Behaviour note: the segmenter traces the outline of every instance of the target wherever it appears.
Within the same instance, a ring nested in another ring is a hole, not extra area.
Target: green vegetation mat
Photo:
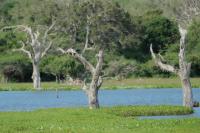
[[[139,78],[138,79],[134,79],[116,80],[105,80],[104,85],[103,83],[102,89],[125,89],[144,88],[181,88],[181,84],[178,78]],[[11,90],[13,91],[28,90],[33,90],[32,83],[10,83],[6,84],[0,83],[0,91],[7,91]],[[77,86],[67,85],[67,83],[59,84],[52,82],[45,82],[43,83],[42,84],[42,88],[46,90],[54,90],[58,89],[63,90],[77,90],[81,88],[81,86]],[[192,78],[191,80],[193,88],[200,88],[200,78]]]
[[[163,115],[188,114],[192,112],[190,109],[178,106],[126,106],[128,107],[123,107],[103,108],[99,110],[90,110],[86,108],[73,108],[63,109],[65,108],[57,109],[51,109],[39,110],[31,112],[0,112],[0,132],[5,133],[60,133],[149,133],[169,133],[167,132],[185,133],[189,132],[194,133],[198,133],[200,129],[200,119],[177,119],[155,120],[141,120],[133,116],[148,115]]]

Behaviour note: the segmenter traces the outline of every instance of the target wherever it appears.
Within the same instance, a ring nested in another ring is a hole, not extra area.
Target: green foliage
[[[187,50],[188,60],[192,62],[192,75],[195,76],[199,75],[200,73],[200,52],[199,54],[200,48],[200,21],[198,20],[194,21],[194,22],[189,29],[188,37],[188,41]]]
[[[143,15],[150,10],[160,9],[164,11],[164,15],[171,19],[174,19],[175,15],[174,12],[178,6],[179,8],[183,0],[112,0],[115,2],[119,2],[120,5],[125,9],[132,15],[135,16],[139,16]]]
[[[178,106],[147,106],[128,106],[126,107],[123,106],[119,107],[114,107],[110,109],[106,110],[110,113],[112,113],[118,116],[126,117],[143,116],[157,116],[174,115],[181,115],[179,114],[185,115],[189,113],[193,113],[193,111],[192,109]]]
[[[58,46],[66,48],[75,48],[79,52],[82,50],[85,42],[86,32],[86,28],[89,24],[90,29],[89,40],[89,47],[93,47],[98,48],[105,47],[106,51],[104,69],[106,75],[117,77],[164,77],[175,76],[168,73],[158,70],[151,59],[149,52],[149,45],[152,43],[156,52],[160,52],[165,58],[167,63],[173,64],[174,66],[178,66],[178,56],[179,48],[178,44],[179,37],[177,24],[171,20],[173,10],[181,0],[167,0],[163,1],[157,0],[111,0],[107,1],[103,0],[65,0],[61,1],[49,0],[1,0],[0,5],[0,28],[7,25],[25,24],[31,26],[35,29],[35,25],[40,25],[39,28],[42,34],[44,32],[43,28],[50,25],[52,20],[56,20],[56,24],[55,33],[51,34],[51,38],[55,44],[50,52],[52,54],[40,65],[43,72],[42,79],[48,78],[49,73],[59,73],[63,75],[69,74],[73,77],[79,77],[83,76],[83,66],[76,62],[72,61],[66,61],[69,60],[54,53]],[[21,61],[21,65],[17,65],[19,54],[13,53],[13,57],[7,55],[11,49],[20,47],[19,40],[27,40],[25,35],[14,31],[6,30],[5,32],[0,31],[0,48],[1,70],[6,65],[13,65],[20,68],[23,72],[24,76],[28,75],[30,80],[31,69],[27,68],[27,61]],[[199,20],[196,20],[190,28],[188,35],[188,40],[187,53],[188,61],[192,61],[192,76],[200,76],[199,69],[200,59],[199,52],[200,46],[199,33],[200,29]],[[96,63],[95,53],[96,51],[88,52],[83,55],[94,64]],[[126,70],[130,73],[124,74]],[[57,66],[54,64],[61,64]],[[165,17],[167,14],[168,18]],[[171,7],[173,4],[173,9]]]
[[[108,77],[115,77],[119,79],[130,78],[133,74],[134,76],[135,71],[137,71],[137,63],[131,60],[132,61],[122,58],[123,57],[119,57],[115,60],[109,60],[108,64],[104,67],[106,67],[104,72],[104,76],[105,75]]]
[[[133,33],[134,26],[132,25],[131,18],[128,12],[124,11],[119,5],[120,4],[114,4],[110,1],[98,0],[91,1],[87,0],[83,1],[75,1],[71,3],[71,7],[69,11],[70,15],[70,16],[69,20],[65,21],[64,19],[63,24],[63,25],[66,29],[72,38],[72,40],[76,41],[76,44],[79,50],[83,48],[83,46],[77,44],[82,44],[84,43],[86,38],[85,37],[87,33],[86,30],[87,26],[89,29],[89,46],[91,46],[99,48],[109,49],[115,47],[119,44],[120,39],[121,39],[126,35]]]
[[[119,2],[120,5],[125,9],[132,15],[135,16],[139,16],[145,14],[147,11],[158,8],[157,5],[158,4],[161,2],[158,0],[112,0],[115,2]]]
[[[32,68],[31,63],[26,57],[20,54],[15,54],[11,53],[11,54],[2,55],[1,53],[0,58],[0,75],[4,76],[5,77],[9,79],[7,80],[14,81],[30,81],[31,73]],[[13,71],[10,71],[11,70]]]
[[[134,16],[134,21],[132,21],[134,29],[134,34],[127,36],[126,37],[123,41],[124,44],[122,48],[119,50],[126,58],[135,59],[140,62],[144,63],[147,62],[151,58],[149,50],[150,44],[153,44],[154,50],[157,52],[162,52],[164,51],[170,46],[177,42],[178,42],[179,36],[177,24],[162,15],[163,14],[161,10],[153,10],[148,12],[141,16],[135,17]]]
[[[5,33],[1,33],[0,36],[0,51],[2,52],[8,49],[9,49],[9,44],[12,45],[13,43],[13,41],[10,42],[11,38],[13,38],[13,34],[9,34],[11,35]]]
[[[17,32],[17,34],[12,31],[2,32],[0,31],[1,32],[0,37],[0,52],[7,52],[14,48],[18,47],[20,46],[19,41],[21,39],[23,39],[23,34],[21,34]]]
[[[13,21],[15,25],[17,25],[24,24],[33,26],[38,25],[50,25],[52,20],[53,19],[58,15],[56,14],[58,11],[56,3],[52,0],[16,0],[17,5],[16,3],[14,7],[11,11],[10,11],[13,17],[12,18]]]
[[[164,57],[167,61],[169,63],[177,67],[179,67],[178,64],[179,66],[179,61],[178,57],[179,51],[179,44],[177,43],[178,44],[173,44],[169,46],[168,47],[165,53]]]
[[[154,61],[152,60],[147,61],[146,63],[142,64],[139,65],[137,70],[134,74],[135,77],[161,77],[166,78],[172,76],[172,74],[168,72],[164,72],[161,70],[156,66]]]
[[[158,10],[154,10],[156,11],[148,12],[143,16],[142,20],[143,32],[143,42],[141,47],[143,53],[149,53],[149,50],[150,44],[154,44],[153,45],[155,52],[160,52],[160,50],[165,50],[167,46],[176,43],[179,39],[179,34],[177,25],[172,21],[162,15],[162,11]]]
[[[199,76],[200,72],[199,74],[200,54],[199,55],[200,46],[200,30],[199,25],[200,27],[200,22],[199,20],[195,20],[189,28],[187,39],[187,44],[186,51],[187,61],[191,62],[192,64],[191,76],[196,77],[194,76]],[[179,44],[172,44],[174,45],[169,45],[166,51],[164,56],[167,62],[177,67],[179,67],[178,64],[179,64],[178,59],[179,48]]]
[[[154,62],[153,61],[149,61],[143,64],[140,64],[138,68],[138,72],[137,70],[135,74],[136,76],[137,77],[152,77],[153,76],[153,72]]]
[[[14,0],[1,0],[0,7],[0,16],[2,16],[1,19],[4,19],[0,21],[7,22],[11,21],[13,16],[12,15],[10,12],[11,9],[15,7],[16,3],[16,1]]]
[[[46,73],[53,74],[51,75],[62,77],[60,76],[65,77],[68,75],[69,75],[74,78],[80,77],[81,75],[79,74],[83,73],[83,66],[77,62],[73,59],[68,56],[49,56],[45,58],[41,63],[41,67],[43,72]]]

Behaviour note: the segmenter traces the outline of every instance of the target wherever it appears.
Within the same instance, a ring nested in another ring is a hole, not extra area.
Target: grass
[[[113,114],[119,116],[126,117],[143,116],[158,116],[175,115],[184,115],[193,113],[193,110],[189,108],[187,108],[180,106],[117,106],[119,107],[106,108],[102,109],[111,114]]]
[[[113,88],[111,89],[117,88],[115,89],[124,88],[181,88],[181,83],[179,79],[177,78],[140,78],[136,79],[127,79],[119,81],[115,80],[109,80],[105,81],[102,88]],[[193,88],[200,88],[200,78],[192,78],[191,81]]]
[[[139,88],[181,88],[181,84],[179,79],[177,78],[143,78],[141,79],[134,79],[116,80],[105,80],[103,85],[102,88],[105,89],[120,89]],[[0,83],[0,91],[7,91],[11,90],[15,91],[22,90],[33,90],[32,83],[10,83],[6,84]],[[64,90],[77,90],[81,88],[81,86],[72,86],[65,84],[59,84],[52,82],[43,82],[42,84],[42,88],[44,88],[46,90],[53,90],[57,89]],[[191,81],[193,88],[200,88],[200,78],[192,78]]]
[[[180,114],[191,113],[191,111],[187,108],[175,106],[150,106],[152,107],[144,106],[131,106],[129,107],[123,107],[103,108],[99,110],[91,110],[84,108],[75,108],[63,109],[65,108],[57,109],[51,109],[39,110],[31,112],[0,112],[0,131],[3,133],[57,133],[134,133],[161,133],[166,132],[164,133],[172,132],[183,133],[187,132],[198,133],[200,129],[200,119],[184,119],[154,120],[140,120],[134,116],[143,115],[152,115],[152,111],[155,115],[172,114]],[[128,113],[132,112],[131,115],[123,115]]]
[[[22,91],[33,90],[33,86],[32,83],[10,83],[4,84],[6,83],[1,83],[0,86],[0,90],[3,91]],[[81,86],[75,86],[63,84],[58,84],[54,82],[42,82],[42,88],[45,90],[54,90],[58,89],[63,90],[76,90],[80,89]]]

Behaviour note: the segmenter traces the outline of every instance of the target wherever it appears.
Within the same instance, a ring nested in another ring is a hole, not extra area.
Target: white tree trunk
[[[185,55],[186,49],[186,42],[187,30],[183,29],[180,25],[179,27],[179,31],[181,36],[180,43],[179,61],[179,75],[181,80],[183,91],[183,106],[189,107],[192,108],[193,106],[193,96],[192,89],[190,81],[190,75],[191,67],[191,63],[187,63],[185,57],[186,59]]]
[[[32,73],[33,85],[34,89],[39,90],[41,90],[41,85],[40,74],[39,67],[39,63],[37,63],[33,62],[33,75]]]
[[[56,83],[59,84],[59,80],[60,80],[58,75],[55,74],[56,79]]]
[[[89,108],[92,109],[100,108],[99,107],[98,94],[99,88],[100,88],[102,84],[102,80],[100,76],[102,69],[103,64],[103,60],[104,50],[102,49],[100,50],[99,51],[98,56],[98,60],[95,70],[92,74],[92,80],[90,84],[90,86],[87,93],[88,93]]]
[[[183,91],[183,106],[191,108],[193,107],[193,96],[192,89],[190,81],[190,75],[191,67],[191,63],[187,63],[185,55],[186,51],[186,42],[187,30],[183,29],[180,25],[179,27],[179,31],[181,36],[180,43],[179,60],[179,69],[177,69],[173,66],[168,64],[163,63],[161,58],[163,57],[158,58],[154,53],[151,45],[150,49],[151,53],[152,56],[155,61],[156,65],[158,65],[162,70],[174,73],[178,75],[180,77]]]
[[[99,105],[98,94],[99,89],[101,86],[103,81],[102,80],[101,74],[103,63],[104,49],[100,49],[98,54],[96,67],[95,67],[81,55],[77,53],[74,49],[69,49],[66,51],[65,52],[62,48],[57,49],[63,53],[71,55],[73,57],[82,63],[85,67],[91,74],[92,76],[92,80],[89,86],[84,82],[85,83],[83,89],[86,93],[88,97],[88,102],[90,110],[91,109],[96,109],[100,107]]]
[[[183,106],[185,106],[191,108],[193,107],[193,96],[192,89],[189,77],[185,77],[187,78],[181,78],[181,80],[183,91]]]
[[[22,47],[18,49],[14,49],[13,51],[20,51],[26,53],[31,61],[32,61],[33,71],[32,77],[33,83],[34,90],[35,89],[40,90],[41,88],[40,78],[39,63],[42,58],[46,55],[52,44],[52,41],[49,41],[48,38],[49,33],[55,25],[55,22],[53,22],[51,23],[53,24],[46,29],[45,27],[45,31],[43,35],[40,35],[39,28],[38,28],[34,31],[32,28],[25,25],[20,25],[14,26],[4,27],[4,29],[8,29],[13,28],[20,30],[20,31],[25,33],[27,36],[27,41],[25,42],[21,41],[22,45]],[[31,46],[32,50],[28,50],[27,51],[26,46]]]
[[[99,89],[95,88],[95,84],[93,84],[91,83],[92,88],[91,86],[87,94],[88,98],[88,102],[90,110],[91,109],[96,109],[100,107],[99,105],[98,96],[98,90]]]

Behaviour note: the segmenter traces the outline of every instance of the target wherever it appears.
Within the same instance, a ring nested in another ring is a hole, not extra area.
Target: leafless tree
[[[104,49],[100,49],[96,57],[97,57],[97,61],[96,65],[91,64],[87,59],[77,52],[76,51],[76,50],[71,48],[67,50],[66,50],[59,48],[58,50],[62,52],[63,54],[67,54],[71,56],[76,59],[84,65],[86,69],[90,72],[92,76],[92,80],[91,80],[90,84],[87,84],[85,79],[84,83],[83,90],[87,95],[88,96],[89,108],[92,109],[99,108],[98,94],[98,90],[99,90],[103,82],[101,75],[101,74],[103,63]],[[87,48],[87,46],[85,46],[84,48],[84,52],[92,48]],[[85,44],[87,45],[87,43]]]
[[[94,51],[97,50],[94,46],[90,46],[89,42],[92,41],[89,39],[92,39],[90,35],[91,31],[90,30],[92,24],[91,17],[92,16],[87,15],[86,23],[85,28],[86,32],[84,46],[81,52],[79,54],[76,50],[72,48],[65,50],[61,48],[59,48],[57,49],[63,53],[63,54],[67,54],[74,58],[84,65],[86,70],[90,72],[91,76],[91,80],[89,84],[85,78],[84,80],[84,84],[82,88],[82,89],[86,94],[88,96],[88,100],[89,108],[91,109],[95,109],[100,107],[99,105],[98,96],[98,92],[103,82],[102,76],[101,75],[103,63],[104,52],[104,48],[100,48],[98,51],[98,52],[97,56],[96,54],[97,62],[95,65],[93,64],[83,56],[86,52],[90,51]],[[75,39],[75,35],[74,35],[71,40]],[[73,42],[75,42],[74,40]]]
[[[150,48],[151,54],[156,63],[162,70],[174,73],[178,75],[180,77],[182,85],[183,91],[183,104],[184,106],[192,108],[193,106],[193,96],[191,84],[190,79],[191,63],[188,63],[186,60],[186,44],[187,32],[188,27],[192,22],[195,17],[200,16],[200,1],[198,0],[183,0],[183,3],[175,10],[176,18],[177,21],[179,25],[179,30],[181,38],[180,39],[179,61],[179,68],[175,68],[174,66],[167,64],[163,63],[163,58],[160,54],[158,58],[153,51],[152,46],[152,44]]]
[[[46,29],[44,33],[41,34],[39,31],[40,28],[39,27],[35,30],[31,27],[25,25],[21,25],[5,27],[4,26],[3,30],[10,29],[15,29],[20,31],[21,32],[25,33],[27,37],[26,41],[20,41],[22,47],[18,49],[13,49],[13,51],[17,51],[25,53],[28,56],[32,63],[33,69],[32,80],[33,78],[33,85],[34,89],[40,90],[41,88],[41,83],[39,66],[41,59],[46,55],[52,44],[52,42],[49,38],[49,34],[50,32],[53,28],[55,24],[55,22],[54,22],[48,27],[44,29]],[[41,27],[44,28],[45,26]]]

